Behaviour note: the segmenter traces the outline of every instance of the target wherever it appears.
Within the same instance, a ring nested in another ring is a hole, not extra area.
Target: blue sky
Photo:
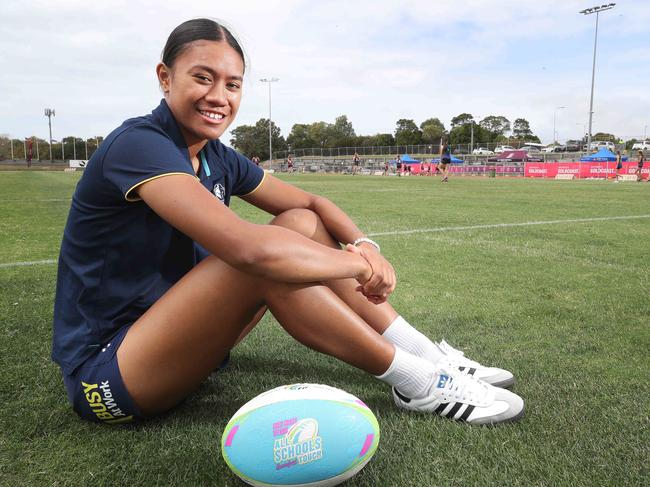
[[[480,1],[416,0],[386,1],[241,0],[233,2],[187,0],[183,2],[43,0],[4,1],[1,6],[0,64],[14,68],[1,73],[0,134],[47,136],[47,119],[42,115],[45,107],[55,108],[54,137],[105,135],[127,117],[148,113],[161,98],[153,72],[168,33],[181,21],[202,15],[224,20],[241,40],[250,62],[244,88],[244,98],[236,124],[251,124],[268,115],[268,88],[258,78],[274,76],[281,80],[273,85],[273,119],[287,137],[294,123],[333,122],[335,117],[346,113],[358,134],[393,132],[398,118],[413,118],[418,124],[429,117],[439,117],[448,128],[451,117],[467,111],[479,118],[490,115],[527,118],[534,132],[546,142],[552,141],[554,116],[559,140],[579,137],[587,123],[595,17],[577,13],[597,3],[575,0],[542,2],[507,0]],[[615,8],[600,15],[593,132],[607,131],[624,138],[642,137],[650,122],[650,0],[622,0]]]

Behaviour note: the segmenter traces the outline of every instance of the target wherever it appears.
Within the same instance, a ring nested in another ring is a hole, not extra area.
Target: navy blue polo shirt
[[[245,195],[255,190],[264,178],[263,170],[235,151],[225,146],[218,140],[209,141],[199,154],[200,168],[198,175],[194,173],[186,143],[165,100],[149,115],[127,120],[109,135],[90,159],[74,193],[60,251],[54,311],[54,324],[52,357],[68,375],[80,365],[102,344],[107,342],[119,329],[136,321],[143,313],[207,253],[188,237],[167,223],[137,197],[138,186],[152,179],[172,174],[182,174],[199,178],[203,186],[227,206],[232,195]]]

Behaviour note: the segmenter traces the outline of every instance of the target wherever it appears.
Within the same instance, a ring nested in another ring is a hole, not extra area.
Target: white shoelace
[[[448,364],[450,367],[443,367],[439,370],[439,374],[449,377],[442,388],[437,388],[437,390],[442,397],[444,403],[452,401],[466,403],[481,404],[485,402],[487,398],[489,388],[488,384],[470,375],[461,374],[453,368],[453,364]]]
[[[479,363],[468,358],[464,356],[464,352],[457,349],[448,344],[445,340],[443,340],[437,344],[440,349],[446,354],[446,358],[456,366],[474,367],[474,368],[482,366]]]

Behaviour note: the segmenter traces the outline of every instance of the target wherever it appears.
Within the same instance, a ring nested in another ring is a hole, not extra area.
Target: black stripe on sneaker
[[[434,410],[434,414],[442,414],[442,411],[447,407],[449,403],[442,403]]]
[[[466,367],[462,366],[460,366],[457,368],[461,371],[464,371]]]
[[[470,368],[468,372],[468,375],[474,375],[475,371],[476,373],[476,368]]]
[[[411,399],[407,397],[402,394],[395,388],[393,388],[393,389],[395,393],[398,397],[401,400],[405,403],[410,403],[411,401]]]
[[[463,405],[463,403],[458,402],[454,404],[454,406],[444,415],[447,417],[451,419],[453,419],[453,418],[458,411]]]
[[[467,419],[475,408],[475,406],[473,405],[468,405],[467,407],[461,416],[460,415],[459,421],[466,421]]]

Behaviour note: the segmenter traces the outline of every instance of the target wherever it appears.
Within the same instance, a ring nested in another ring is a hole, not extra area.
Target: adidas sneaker
[[[397,389],[393,388],[393,397],[397,406],[405,409],[436,414],[454,420],[467,422],[473,424],[493,424],[514,421],[522,417],[524,413],[524,402],[519,396],[507,390],[492,386],[470,375],[465,375],[454,369],[446,370],[444,368],[439,370],[427,395],[420,398],[409,398],[400,393]]]
[[[448,344],[444,339],[437,344],[440,350],[446,355],[441,361],[457,369],[464,374],[473,376],[493,386],[503,388],[509,388],[515,384],[515,379],[512,373],[506,370],[495,367],[486,367],[475,361],[471,360],[464,356],[464,353]]]

